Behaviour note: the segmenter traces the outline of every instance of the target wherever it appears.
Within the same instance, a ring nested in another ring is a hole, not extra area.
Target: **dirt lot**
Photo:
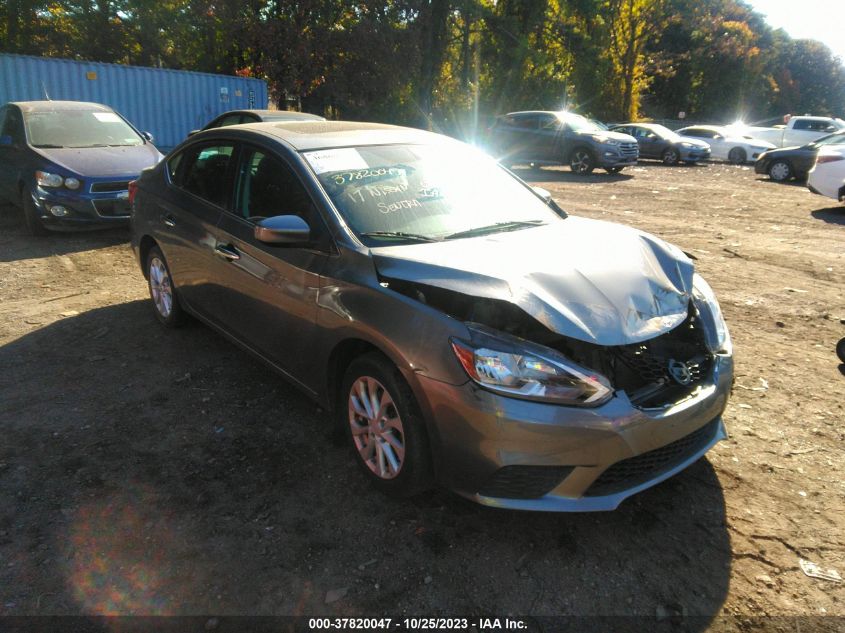
[[[516,513],[481,508],[441,490],[411,501],[388,500],[370,489],[357,471],[349,450],[329,443],[325,413],[244,353],[199,324],[172,333],[157,325],[123,231],[29,238],[15,209],[0,208],[0,614],[468,614],[694,614],[845,615],[845,585],[806,577],[799,568],[799,557],[845,572],[845,469],[843,463],[845,372],[834,356],[835,341],[845,334],[845,209],[798,186],[773,184],[755,177],[753,170],[724,165],[670,168],[650,163],[620,174],[577,178],[562,170],[523,171],[521,175],[547,188],[572,213],[631,224],[667,239],[689,252],[720,297],[736,345],[737,384],[725,417],[732,436],[685,473],[627,501],[614,513],[563,515]]]

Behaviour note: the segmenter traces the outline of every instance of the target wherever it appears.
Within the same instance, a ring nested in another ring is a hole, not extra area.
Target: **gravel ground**
[[[485,613],[607,615],[845,615],[845,584],[807,577],[799,568],[799,557],[845,573],[843,410],[845,371],[834,355],[835,342],[845,334],[845,209],[796,185],[778,185],[756,177],[752,169],[723,165],[668,168],[653,162],[612,176],[600,173],[582,179],[560,169],[518,170],[521,176],[547,189],[571,213],[630,224],[673,242],[690,253],[719,296],[735,342],[737,383],[725,417],[731,437],[682,474],[621,504],[613,513],[557,515],[508,512],[482,508],[439,490],[409,501],[388,500],[367,486],[347,449],[329,443],[326,414],[252,358],[200,324],[169,332],[157,325],[124,231],[29,238],[13,208],[0,207],[0,602],[0,614],[263,614],[419,615]]]

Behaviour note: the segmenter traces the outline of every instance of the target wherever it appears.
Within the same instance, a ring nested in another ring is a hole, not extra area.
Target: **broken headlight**
[[[608,379],[594,371],[578,366],[553,350],[476,324],[468,324],[472,337],[472,342],[455,339],[451,341],[454,352],[467,374],[478,384],[494,392],[504,395],[519,398],[573,406],[599,406],[611,398],[613,391]]]
[[[711,287],[700,275],[695,274],[693,281],[693,300],[704,326],[705,341],[709,350],[714,353],[721,353],[730,354],[732,350],[731,338],[719,304]]]

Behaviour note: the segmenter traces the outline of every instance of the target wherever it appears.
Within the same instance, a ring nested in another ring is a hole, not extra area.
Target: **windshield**
[[[569,113],[559,113],[558,117],[572,129],[577,132],[600,132],[608,130],[608,127],[603,124],[580,115]]]
[[[649,127],[657,134],[662,138],[669,140],[675,141],[680,140],[680,136],[677,133],[662,125],[654,124]]]
[[[129,125],[114,112],[102,111],[66,110],[62,111],[25,112],[25,123],[30,144],[35,147],[74,147],[133,146],[141,145],[145,142]]]
[[[445,143],[441,145],[393,145],[352,147],[305,152],[304,156],[347,224],[368,245],[386,245],[392,242],[441,240],[517,229],[558,221],[561,217],[517,179],[508,173],[487,155],[475,149],[455,143]]]

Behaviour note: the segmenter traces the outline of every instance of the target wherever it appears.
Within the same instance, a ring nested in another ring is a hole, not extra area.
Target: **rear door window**
[[[180,157],[175,167],[176,184],[186,191],[206,201],[223,208],[228,206],[233,176],[232,162],[234,151],[234,144],[215,144],[189,148]],[[171,159],[171,163],[176,159]]]

